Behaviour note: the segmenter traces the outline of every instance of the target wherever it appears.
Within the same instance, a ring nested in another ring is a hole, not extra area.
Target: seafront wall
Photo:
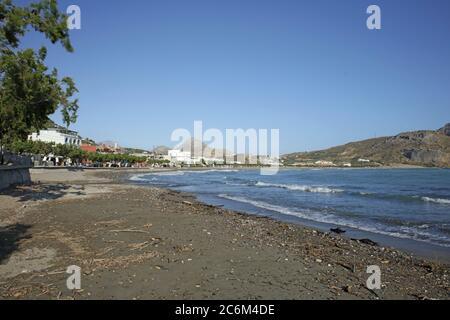
[[[0,167],[0,191],[15,185],[30,184],[31,182],[30,174],[28,166],[12,166],[8,167]]]
[[[31,182],[30,174],[28,166],[11,166],[9,167],[0,167],[0,190],[3,190],[12,186],[17,185],[26,184],[30,184]]]
[[[3,155],[5,165],[0,167],[0,190],[3,190],[12,186],[16,185],[29,184],[31,183],[31,179],[29,170],[32,165],[31,157],[29,156],[18,155],[5,151]]]

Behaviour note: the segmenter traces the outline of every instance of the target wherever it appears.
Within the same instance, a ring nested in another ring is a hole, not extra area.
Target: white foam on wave
[[[291,215],[306,219],[327,223],[333,223],[328,219],[332,217],[328,215],[309,212],[307,213],[292,210],[292,209],[276,205],[270,204],[265,202],[253,200],[243,197],[234,196],[230,196],[225,194],[221,194],[217,197],[220,197],[226,199],[243,203],[247,203],[259,208],[280,213],[288,215]]]
[[[334,189],[327,187],[318,187],[305,185],[301,185],[275,184],[261,182],[257,182],[255,186],[264,187],[271,187],[287,189],[288,190],[299,191],[315,193],[339,193],[344,192],[344,190],[338,189]]]
[[[441,204],[450,204],[450,199],[433,198],[429,197],[422,197],[421,199],[426,202],[429,202]]]
[[[409,227],[402,227],[398,230],[386,230],[386,226],[380,225],[379,226],[375,225],[372,226],[364,225],[355,221],[352,221],[327,214],[311,212],[303,212],[280,206],[271,204],[261,201],[252,200],[244,197],[232,196],[224,194],[220,194],[219,197],[230,200],[253,205],[255,207],[283,214],[290,215],[312,221],[357,229],[363,231],[385,235],[398,238],[409,239],[432,244],[436,244],[445,247],[450,247],[450,239],[447,237],[434,234]]]
[[[163,171],[165,172],[150,173],[151,175],[160,176],[180,176],[184,175],[184,172],[182,171]]]
[[[225,169],[212,169],[208,170],[191,170],[185,171],[183,172],[190,173],[195,173],[200,174],[220,172],[226,173],[239,172],[239,170]]]
[[[246,186],[246,184],[232,182],[226,181],[225,183],[226,185],[235,186]]]
[[[129,179],[131,181],[141,182],[148,181],[148,179],[143,178],[149,175],[149,173],[146,174],[139,174],[131,176]]]
[[[141,182],[155,181],[158,180],[154,177],[150,179],[147,177],[153,175],[153,173],[146,173],[144,174],[138,174],[134,175],[129,178],[130,181]]]

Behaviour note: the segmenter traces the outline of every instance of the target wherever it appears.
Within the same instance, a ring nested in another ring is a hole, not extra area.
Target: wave
[[[366,192],[350,192],[350,194],[378,199],[385,200],[393,200],[405,202],[430,202],[440,204],[450,204],[450,199],[436,198],[422,196],[416,195],[412,195],[390,194],[376,193]]]
[[[448,199],[435,198],[427,197],[422,197],[421,199],[426,202],[429,202],[443,204],[450,204],[450,200]]]
[[[328,214],[318,213],[310,211],[298,211],[293,209],[271,204],[261,201],[253,200],[243,197],[235,196],[231,196],[224,194],[220,194],[218,197],[238,202],[250,204],[255,207],[266,210],[294,216],[311,221],[341,226],[356,229],[363,231],[385,235],[399,238],[416,240],[417,241],[435,244],[445,247],[450,247],[450,239],[449,237],[437,235],[429,232],[424,231],[424,229],[428,229],[429,225],[424,225],[418,228],[402,226],[397,229],[393,229],[389,230],[389,226],[377,223],[375,223],[371,226],[359,222],[341,218]]]
[[[129,178],[130,181],[139,182],[146,182],[151,181],[155,181],[158,180],[154,177],[150,179],[149,176],[154,175],[150,173],[146,173],[144,174],[138,174],[134,175]]]
[[[149,180],[147,179],[143,178],[149,175],[148,173],[146,174],[140,174],[131,176],[129,179],[131,181],[140,182],[144,182]]]
[[[255,185],[259,187],[271,187],[287,189],[288,190],[299,191],[315,193],[339,193],[344,192],[344,190],[338,189],[334,189],[327,187],[319,187],[304,185],[275,184],[266,183],[262,182],[257,182]]]
[[[226,181],[225,182],[226,185],[235,186],[248,186],[248,184],[238,183]]]
[[[188,173],[192,173],[203,174],[208,173],[221,172],[226,173],[239,172],[239,170],[227,169],[211,169],[209,170],[194,170],[184,171],[182,172]]]
[[[159,176],[180,176],[184,175],[184,172],[180,171],[164,171],[162,172],[150,173],[150,175]]]
[[[234,196],[230,196],[225,194],[221,194],[217,197],[234,201],[250,204],[256,207],[267,210],[284,214],[291,215],[310,220],[326,223],[333,223],[329,220],[332,217],[325,214],[322,214],[311,212],[306,213],[306,212],[295,211],[289,208],[271,204],[265,202],[253,200],[244,197]]]

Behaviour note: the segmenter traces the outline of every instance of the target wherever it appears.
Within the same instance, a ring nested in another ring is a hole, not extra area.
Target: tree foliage
[[[6,142],[10,142],[18,138],[23,140],[31,131],[42,129],[48,121],[48,117],[59,109],[62,114],[64,123],[68,126],[77,120],[78,100],[72,98],[77,91],[74,81],[68,77],[60,78],[56,69],[49,69],[45,63],[47,50],[44,46],[37,50],[30,48],[21,48],[21,38],[29,31],[35,31],[42,34],[54,44],[59,43],[69,52],[73,51],[70,41],[66,15],[59,11],[56,0],[44,0],[21,7],[14,5],[11,0],[0,0],[0,146]]]
[[[90,161],[96,163],[101,163],[116,162],[127,163],[131,164],[149,162],[146,157],[139,157],[126,154],[103,154],[83,151],[79,148],[74,146],[48,143],[37,141],[28,141],[16,140],[8,145],[8,149],[19,154],[39,154],[44,156],[52,154],[58,156],[71,159],[75,162]],[[154,161],[162,164],[165,161]]]

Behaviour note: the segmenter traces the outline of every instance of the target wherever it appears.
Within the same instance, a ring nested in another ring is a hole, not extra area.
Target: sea
[[[450,169],[352,169],[283,169],[273,176],[260,176],[260,171],[248,169],[238,170],[215,169],[157,172],[135,175],[130,178],[131,182],[141,184],[168,188],[179,191],[192,193],[202,202],[254,215],[270,217],[277,220],[314,227],[326,231],[338,227],[346,231],[346,236],[357,238],[369,238],[382,244],[397,247],[429,258],[450,261]]]

